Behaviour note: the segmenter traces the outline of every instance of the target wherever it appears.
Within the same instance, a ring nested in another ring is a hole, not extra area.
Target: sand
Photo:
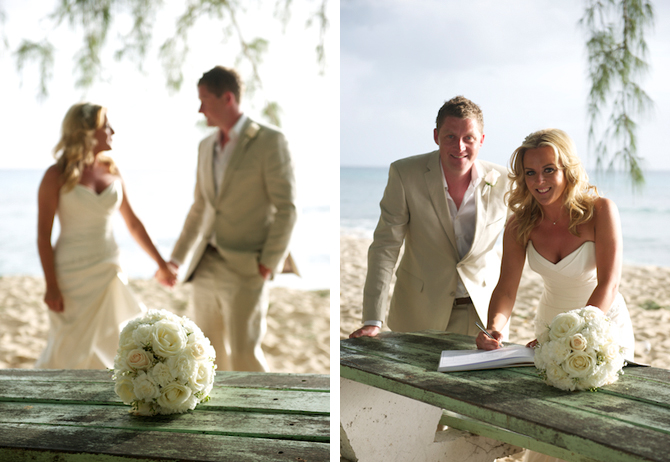
[[[651,266],[640,266],[624,265],[620,287],[620,291],[626,300],[632,319],[636,340],[636,361],[660,368],[670,369],[670,289],[670,268]],[[344,236],[340,237],[340,285],[340,337],[345,338],[361,325],[362,296],[367,266],[367,250],[372,240]],[[510,342],[524,344],[535,339],[533,325],[534,313],[542,291],[541,277],[526,267],[522,277],[510,326]]]
[[[304,291],[280,287],[270,287],[270,305],[268,313],[268,331],[263,343],[264,350],[272,372],[313,373],[330,374],[330,291]],[[46,344],[46,337],[49,326],[46,306],[42,301],[45,285],[42,278],[23,276],[5,276],[0,278],[0,368],[32,368],[37,358]],[[150,309],[166,309],[183,316],[189,316],[190,285],[179,285],[173,290],[166,289],[153,280],[131,280],[129,284],[136,296]]]

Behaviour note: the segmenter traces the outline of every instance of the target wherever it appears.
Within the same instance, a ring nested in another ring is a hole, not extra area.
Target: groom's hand
[[[168,262],[164,267],[160,267],[155,274],[156,280],[162,285],[169,288],[172,288],[176,285],[178,272],[178,266],[173,262]]]
[[[381,330],[378,326],[368,325],[361,328],[350,334],[349,338],[356,338],[364,336],[373,337],[377,335]]]
[[[271,276],[272,272],[272,270],[264,265],[260,263],[258,265],[259,270],[259,274],[266,280]]]

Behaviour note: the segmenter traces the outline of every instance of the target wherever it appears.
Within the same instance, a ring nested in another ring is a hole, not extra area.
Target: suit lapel
[[[214,204],[216,193],[216,188],[214,180],[214,170],[213,166],[214,150],[214,146],[218,136],[218,129],[213,135],[206,139],[206,141],[203,145],[202,149],[204,149],[203,166],[204,171],[202,175],[204,186],[204,191],[205,195],[210,202]]]
[[[489,203],[491,195],[490,190],[485,196],[483,193],[486,186],[484,179],[488,172],[481,163],[477,162],[478,171],[481,179],[474,192],[476,207],[476,216],[475,231],[471,247],[463,259],[469,257],[485,229],[488,222]]]
[[[257,135],[260,127],[257,123],[248,118],[247,119],[241,128],[237,143],[226,168],[224,176],[217,199],[221,198],[227,189],[236,170],[244,157],[244,154],[249,144]]]
[[[448,239],[457,255],[458,255],[456,240],[453,224],[449,211],[444,187],[442,170],[440,166],[440,161],[439,152],[436,152],[434,156],[430,156],[427,167],[428,169],[425,175],[426,182],[432,203],[443,229],[447,235]]]

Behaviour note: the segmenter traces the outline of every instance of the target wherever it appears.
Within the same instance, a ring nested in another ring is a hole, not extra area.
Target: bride
[[[512,156],[510,177],[514,185],[509,197],[509,205],[513,214],[505,229],[503,240],[503,253],[500,279],[491,297],[487,330],[497,339],[502,340],[501,332],[511,315],[524,265],[527,257],[530,268],[543,276],[544,288],[535,317],[535,333],[537,339],[557,314],[590,305],[601,309],[618,327],[625,358],[632,360],[634,355],[634,338],[632,324],[624,299],[618,291],[622,266],[622,242],[620,221],[616,205],[610,200],[599,196],[596,188],[588,183],[587,175],[577,155],[573,142],[564,131],[556,129],[547,129],[530,134]],[[488,350],[499,348],[500,344],[481,333],[476,340],[478,348]],[[541,461],[559,460],[528,451],[524,460]],[[527,345],[533,347],[538,341],[534,340]]]
[[[166,285],[174,285],[176,278],[153,244],[144,227],[131,208],[121,177],[112,159],[102,154],[111,149],[113,130],[109,123],[106,108],[88,103],[78,103],[70,108],[63,121],[61,138],[55,149],[57,162],[47,169],[39,188],[38,199],[38,248],[46,283],[45,302],[49,307],[50,328],[47,345],[36,364],[35,368],[64,369],[96,369],[113,367],[119,336],[119,325],[140,313],[142,309],[127,286],[127,282],[118,262],[119,250],[112,234],[112,214],[119,209],[133,237],[159,266],[157,278]],[[55,248],[51,243],[52,227],[57,212],[61,230]]]

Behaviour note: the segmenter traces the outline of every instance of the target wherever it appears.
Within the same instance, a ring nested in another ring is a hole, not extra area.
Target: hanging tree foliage
[[[101,55],[107,43],[115,17],[126,14],[132,18],[132,26],[120,39],[120,44],[114,54],[116,60],[128,59],[135,62],[140,70],[150,47],[156,16],[164,5],[164,0],[58,0],[55,10],[46,17],[55,29],[66,23],[71,29],[83,31],[83,46],[74,54],[75,87],[87,90],[103,77],[103,68]],[[186,0],[183,12],[176,20],[174,35],[166,39],[159,47],[159,58],[165,74],[167,87],[172,91],[178,91],[183,83],[182,67],[189,52],[188,35],[202,17],[217,20],[221,23],[222,40],[236,40],[240,50],[235,60],[235,68],[246,63],[252,71],[245,79],[246,92],[250,95],[263,87],[260,68],[270,43],[261,37],[247,39],[237,17],[245,12],[250,0]],[[23,40],[15,52],[17,68],[21,73],[27,63],[37,63],[40,79],[38,98],[48,97],[48,85],[53,75],[55,47],[46,38],[40,41]],[[319,35],[315,50],[316,60],[322,73],[325,67],[324,39],[329,24],[326,14],[327,0],[314,0],[309,2],[313,5],[306,27],[318,27]],[[285,27],[290,19],[293,0],[275,0],[273,17]],[[265,101],[262,113],[272,123],[280,125],[280,106],[275,101]],[[5,13],[0,10],[0,20],[5,19]]]
[[[647,47],[644,35],[647,28],[653,25],[654,12],[651,0],[586,0],[585,13],[580,22],[587,32],[588,70],[591,83],[588,99],[589,129],[589,143],[595,150],[599,170],[606,164],[609,170],[619,167],[627,171],[634,185],[642,185],[644,178],[637,142],[637,117],[646,115],[654,104],[638,82],[649,71],[649,65],[646,61]],[[602,120],[603,114],[608,114],[608,119]]]

